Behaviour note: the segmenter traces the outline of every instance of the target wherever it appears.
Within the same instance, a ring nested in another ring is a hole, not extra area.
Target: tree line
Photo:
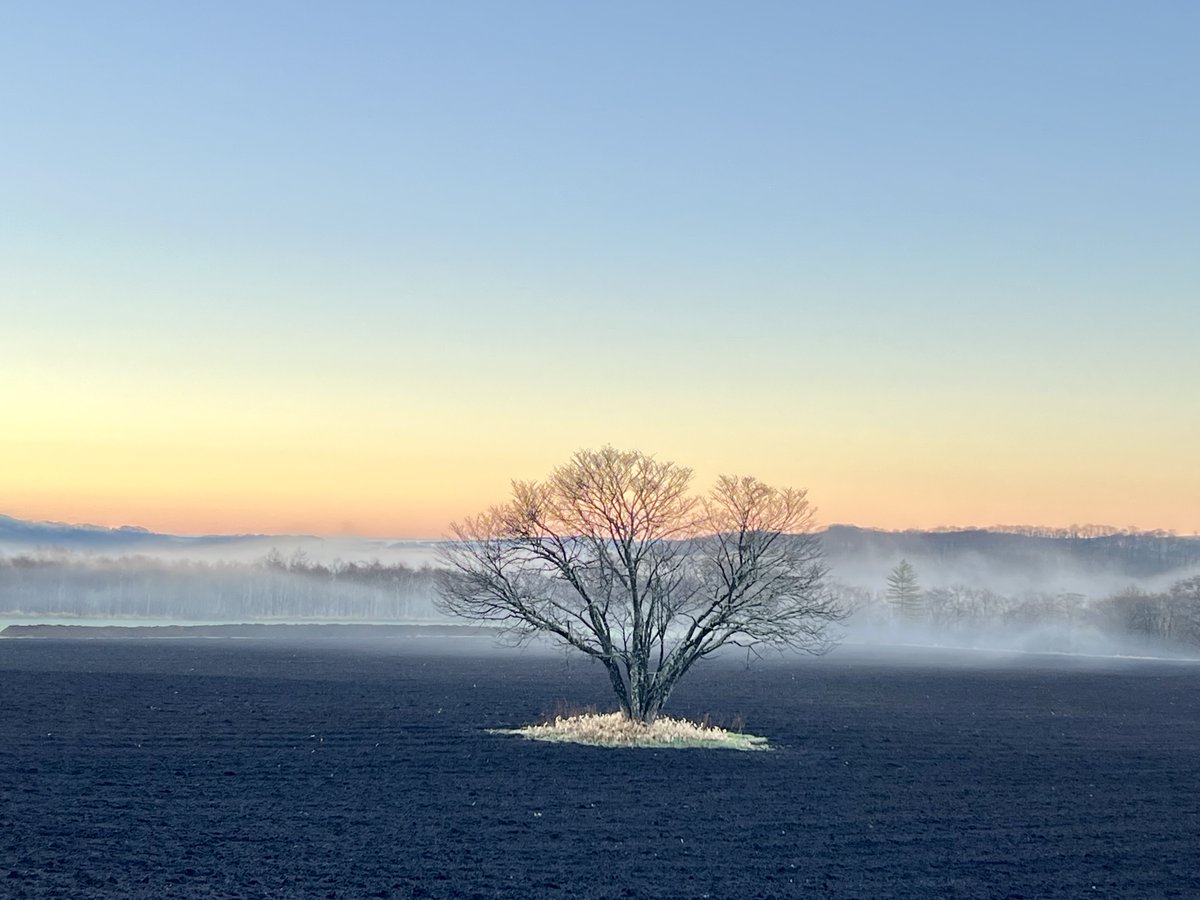
[[[360,620],[402,620],[440,618],[432,604],[434,581],[433,570],[372,561],[320,563],[299,551],[286,557],[274,550],[256,562],[211,562],[163,559],[145,556],[87,557],[68,554],[24,555],[0,558],[0,612],[21,615],[214,620],[302,618]]]
[[[1200,575],[1181,578],[1163,591],[1149,591],[1133,585],[1102,598],[1093,598],[1078,592],[1026,592],[1019,595],[1007,595],[985,588],[962,585],[922,588],[916,568],[903,559],[889,572],[882,592],[836,583],[832,587],[860,623],[879,625],[898,624],[923,627],[942,637],[969,640],[990,632],[1053,627],[1044,639],[1051,644],[1043,649],[1072,650],[1074,640],[1087,633],[1125,636],[1146,645],[1173,645],[1177,647],[1200,647]]]
[[[950,565],[967,557],[982,557],[995,567],[1030,573],[1030,577],[1051,577],[1064,565],[1131,579],[1156,577],[1183,569],[1200,567],[1200,536],[1177,536],[1165,531],[1140,531],[1089,525],[1060,529],[1018,526],[977,529],[939,529],[931,531],[886,531],[833,525],[820,535],[829,562],[836,571],[839,563],[866,559],[893,560],[904,558],[918,565],[924,561]]]

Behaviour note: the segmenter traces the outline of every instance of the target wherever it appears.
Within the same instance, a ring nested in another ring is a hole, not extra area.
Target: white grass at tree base
[[[766,738],[703,724],[662,716],[649,725],[631,719],[619,712],[604,714],[592,713],[556,718],[551,722],[512,729],[490,729],[491,733],[520,735],[533,740],[574,743],[605,747],[650,748],[706,748],[748,751],[769,750]]]

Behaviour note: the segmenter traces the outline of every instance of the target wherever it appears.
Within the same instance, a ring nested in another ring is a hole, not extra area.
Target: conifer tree
[[[889,601],[902,617],[909,619],[919,618],[924,611],[923,594],[919,587],[915,570],[906,560],[902,559],[891,571],[887,579],[887,597]]]

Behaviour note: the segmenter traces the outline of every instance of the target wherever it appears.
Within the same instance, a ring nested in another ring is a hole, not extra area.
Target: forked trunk
[[[651,684],[645,686],[640,697],[636,718],[645,724],[653,724],[669,696],[674,683],[666,683],[654,677]]]
[[[640,670],[635,666],[631,671],[615,660],[605,664],[622,712],[630,719],[649,725],[656,720],[676,684],[687,667],[676,664],[653,672],[648,671],[648,667],[640,668],[641,677],[637,677]]]

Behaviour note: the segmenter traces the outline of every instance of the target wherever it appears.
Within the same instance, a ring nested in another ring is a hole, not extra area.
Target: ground
[[[775,752],[615,750],[531,741],[486,732],[542,719],[567,705],[609,705],[603,671],[553,655],[447,655],[446,646],[409,638],[370,645],[224,640],[0,640],[0,895],[19,897],[707,896],[964,897],[1198,896],[1195,835],[1200,832],[1200,667],[1184,664],[1000,658],[928,652],[920,660],[844,647],[829,657],[745,668],[731,662],[699,667],[680,687],[666,710],[674,715],[744,721],[746,729],[769,737]]]

